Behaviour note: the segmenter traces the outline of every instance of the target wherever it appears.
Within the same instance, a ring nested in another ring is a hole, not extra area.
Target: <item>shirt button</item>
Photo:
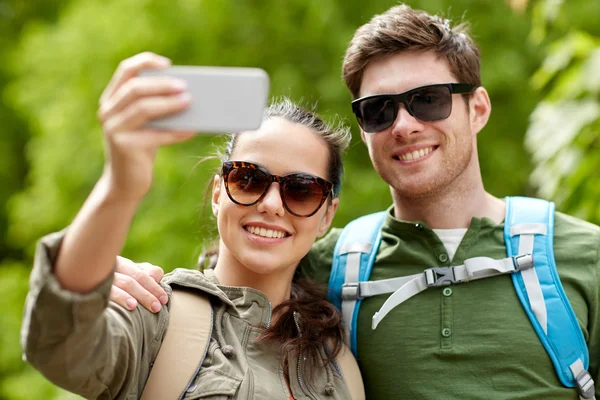
[[[443,293],[443,295],[447,297],[451,296],[453,291],[452,290],[451,288],[444,288]]]
[[[443,253],[438,256],[439,261],[444,263],[448,261],[449,258],[447,254]]]
[[[416,227],[419,231],[423,231],[424,230],[424,226],[422,224],[418,223],[416,224],[415,225],[415,229]]]
[[[449,328],[443,328],[441,332],[443,337],[445,337],[447,338],[451,336],[451,329]]]

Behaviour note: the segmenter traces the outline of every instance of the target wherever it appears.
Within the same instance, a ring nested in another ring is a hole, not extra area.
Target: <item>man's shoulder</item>
[[[335,246],[341,234],[343,229],[337,228],[333,228],[324,236],[315,242],[309,252],[306,256],[305,259],[312,263],[319,264],[328,264],[330,268],[332,260]]]
[[[600,241],[600,226],[594,224],[584,220],[557,211],[555,214],[554,225],[554,233],[555,239],[559,238],[564,240],[575,239],[579,241],[589,242],[591,244],[595,243],[597,248]]]
[[[553,244],[555,257],[557,261],[568,262],[571,266],[578,260],[583,265],[598,265],[600,262],[599,258],[600,246],[600,227],[596,225],[578,218],[556,211],[555,216]]]
[[[342,228],[332,228],[327,234],[315,242],[310,251],[311,252],[329,252],[333,253],[333,249],[343,230]]]
[[[333,254],[336,243],[343,229],[336,228],[332,228],[324,237],[315,242],[307,255],[301,260],[300,267],[303,274],[321,283],[327,283],[333,259]]]

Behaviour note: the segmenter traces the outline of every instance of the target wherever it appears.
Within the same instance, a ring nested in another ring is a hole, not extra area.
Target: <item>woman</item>
[[[316,287],[295,277],[296,266],[317,238],[327,231],[337,208],[342,165],[340,156],[350,140],[346,129],[332,129],[317,117],[286,101],[269,107],[258,131],[233,134],[226,150],[223,165],[213,182],[212,205],[220,235],[217,267],[204,273],[177,269],[163,280],[165,291],[171,295],[169,284],[183,286],[208,295],[213,309],[214,323],[208,353],[183,398],[287,399],[294,398],[350,399],[347,387],[334,359],[342,345],[343,333],[340,315]],[[151,186],[155,154],[159,147],[191,139],[191,132],[157,132],[143,128],[149,120],[184,110],[190,101],[181,82],[166,78],[136,77],[142,69],[167,67],[169,62],[158,55],[144,53],[123,62],[101,97],[99,116],[102,122],[107,156],[103,174],[70,227],[63,232],[47,236],[39,243],[23,325],[22,338],[25,358],[58,385],[89,398],[127,399],[140,398],[169,323],[169,309],[156,304],[157,314],[141,309],[130,313],[115,304],[107,305],[115,257],[121,251],[136,209]]]

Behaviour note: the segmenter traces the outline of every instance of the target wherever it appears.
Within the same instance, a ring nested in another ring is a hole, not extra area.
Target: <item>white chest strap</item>
[[[521,273],[531,308],[533,312],[545,333],[547,334],[547,311],[539,279],[535,268],[529,268],[521,272]],[[534,243],[534,234],[547,235],[547,226],[544,224],[519,224],[511,227],[510,232],[511,236],[520,235],[518,250],[519,254],[529,253],[533,255]]]
[[[448,267],[438,267],[426,269],[423,273],[408,276],[376,281],[350,282],[343,285],[342,290],[342,309],[347,303],[354,302],[358,299],[388,293],[393,293],[386,301],[381,308],[373,317],[371,328],[375,329],[381,320],[395,307],[429,287],[438,287],[501,275],[533,268],[533,259],[530,253],[524,255],[497,260],[486,257],[478,257],[467,259],[463,265]]]
[[[347,254],[346,271],[344,278],[344,283],[341,288],[342,307],[341,307],[343,319],[347,328],[346,332],[350,336],[352,328],[349,322],[353,320],[353,315],[357,305],[357,301],[361,298],[358,294],[359,286],[359,278],[361,258],[362,253],[369,254],[372,248],[372,244],[367,242],[359,242],[357,243],[352,243],[343,247],[340,251],[341,254]],[[390,293],[395,290],[388,291],[380,293]],[[364,284],[369,282],[360,282]]]

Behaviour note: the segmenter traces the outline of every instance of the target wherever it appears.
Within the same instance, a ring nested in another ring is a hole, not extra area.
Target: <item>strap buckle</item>
[[[342,300],[346,301],[349,300],[362,300],[363,297],[361,296],[359,283],[345,283],[342,285],[341,292],[341,296]]]
[[[576,379],[577,385],[577,389],[579,396],[583,399],[595,399],[594,395],[595,391],[594,382],[591,376],[588,371],[584,369],[577,375]]]
[[[457,283],[455,276],[453,267],[435,267],[424,270],[426,285],[428,287],[436,287],[447,286],[452,284]]]
[[[513,262],[513,265],[515,269],[515,271],[521,271],[534,267],[534,261],[533,257],[531,253],[527,253],[525,254],[511,257]]]

